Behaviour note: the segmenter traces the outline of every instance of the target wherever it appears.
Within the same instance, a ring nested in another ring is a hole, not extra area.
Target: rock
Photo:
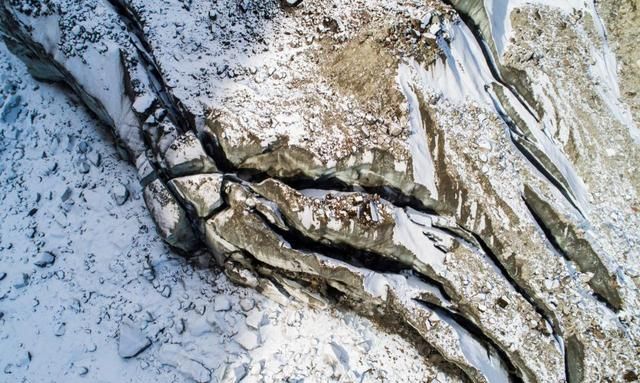
[[[90,147],[89,145],[86,141],[82,141],[78,144],[77,149],[78,153],[84,154],[88,152],[90,149]]]
[[[61,197],[61,201],[64,202],[65,202],[71,197],[72,191],[68,186],[63,193]]]
[[[85,160],[79,160],[77,164],[78,170],[81,174],[85,174],[89,173],[90,169],[90,167],[89,163]]]
[[[301,4],[303,0],[281,0],[281,4],[285,7],[295,7]]]
[[[101,162],[101,154],[94,150],[95,151],[92,151],[87,154],[87,158],[92,165],[96,167],[100,166]]]
[[[123,358],[131,358],[137,356],[152,344],[151,340],[142,333],[134,324],[124,320],[120,325],[118,343],[118,353]]]
[[[240,300],[240,306],[244,311],[248,311],[254,308],[255,306],[255,302],[253,299],[249,298],[245,298]]]
[[[213,331],[212,327],[204,317],[200,317],[196,319],[189,322],[189,334],[194,337],[200,337],[204,335]]]
[[[15,365],[19,367],[27,367],[30,363],[32,360],[32,355],[30,351],[27,351],[21,350],[17,352],[17,356],[16,360]]]
[[[181,318],[177,321],[176,326],[176,332],[179,334],[183,334],[185,330],[186,326],[185,325],[185,320],[182,318]]]
[[[397,124],[392,124],[388,129],[388,134],[395,137],[400,135],[402,132],[402,127]]]
[[[193,359],[185,355],[183,348],[175,344],[164,344],[159,351],[159,360],[164,364],[172,366],[188,379],[200,383],[205,383],[210,382],[212,378],[210,370],[199,361]]]
[[[111,195],[112,199],[116,202],[117,205],[123,205],[127,200],[129,196],[129,192],[125,185],[121,183],[116,183],[111,190]]]
[[[198,173],[208,173],[217,171],[215,164],[211,158],[206,153],[200,142],[193,132],[189,131],[184,134],[177,137],[164,153],[164,160],[167,168],[172,177],[177,177],[187,175],[192,175]]]
[[[174,187],[180,199],[186,203],[192,206],[196,213],[200,217],[208,217],[224,203],[221,193],[223,178],[223,174],[196,174],[198,175],[187,176],[176,178],[170,181],[170,185]]]
[[[34,263],[34,265],[35,265],[42,268],[45,267],[52,265],[55,261],[56,257],[53,253],[47,251],[40,254]]]
[[[62,322],[63,323],[59,323],[54,333],[54,335],[59,337],[64,335],[66,331],[66,323]]]
[[[254,331],[246,329],[246,331],[242,331],[235,335],[233,339],[241,346],[248,351],[252,350],[258,347],[259,344],[258,339],[258,335]]]
[[[162,238],[169,244],[184,251],[191,251],[197,247],[198,241],[194,234],[186,213],[172,194],[160,180],[156,179],[145,187],[143,195],[145,202],[151,213],[152,217],[156,223],[157,229]]]
[[[247,366],[245,363],[234,368],[233,373],[234,371],[235,378],[235,382],[240,382],[247,376],[248,370]]]
[[[217,311],[229,311],[231,308],[231,303],[228,297],[223,295],[222,296],[218,296],[215,298],[214,305],[214,310]]]
[[[28,274],[24,273],[20,273],[16,278],[14,281],[13,286],[16,288],[23,288],[27,286],[29,282],[29,278]]]
[[[259,329],[263,322],[264,317],[264,313],[257,309],[254,309],[249,312],[246,318],[245,323],[250,327],[254,329]]]
[[[505,296],[501,296],[497,301],[498,306],[500,306],[501,308],[505,308],[512,302]]]
[[[22,109],[21,105],[22,99],[20,95],[11,95],[8,99],[4,104],[0,110],[0,120],[6,123],[12,123],[16,121]]]
[[[161,292],[161,295],[166,298],[169,298],[171,294],[171,287],[167,285],[164,285]]]

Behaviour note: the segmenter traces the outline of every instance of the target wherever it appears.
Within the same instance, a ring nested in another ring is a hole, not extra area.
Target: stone
[[[180,200],[191,206],[199,217],[205,218],[209,216],[224,203],[221,192],[223,181],[223,174],[196,174],[198,175],[185,176],[173,179],[168,183],[174,187]]]
[[[248,370],[247,366],[246,364],[242,364],[240,365],[235,367],[233,370],[235,377],[235,382],[240,382],[247,376]]]
[[[261,311],[257,309],[252,309],[248,314],[246,318],[245,323],[250,327],[254,329],[259,329],[263,322],[264,317],[264,313]]]
[[[193,132],[189,131],[177,137],[164,153],[164,160],[167,168],[172,177],[177,177],[187,175],[192,175],[198,173],[208,173],[215,172],[217,168],[214,162],[206,153],[200,142]]]
[[[82,141],[78,144],[77,149],[78,153],[83,153],[81,154],[87,153],[90,149],[90,148],[89,144],[85,141]]]
[[[211,382],[212,377],[211,372],[202,362],[186,356],[183,349],[179,345],[173,344],[163,344],[158,354],[160,362],[167,365],[175,367],[188,381],[194,381],[198,383],[206,383]]]
[[[66,323],[62,322],[63,323],[59,323],[54,333],[55,336],[59,337],[64,335],[66,331]]]
[[[248,311],[254,308],[255,306],[255,302],[253,299],[249,298],[244,298],[240,300],[240,306],[244,311]]]
[[[167,285],[164,285],[161,292],[161,295],[166,298],[169,298],[171,294],[171,287]]]
[[[125,320],[120,324],[118,342],[118,353],[123,358],[131,358],[137,356],[152,344],[151,340],[142,333],[142,331],[129,321]]]
[[[129,196],[129,192],[127,188],[124,184],[120,183],[117,183],[112,187],[111,192],[111,196],[114,201],[115,201],[118,206],[123,205],[127,200]]]
[[[0,110],[0,120],[6,123],[11,123],[15,122],[19,115],[22,110],[22,99],[20,95],[12,95],[5,101]]]
[[[390,126],[388,130],[389,135],[394,136],[399,136],[402,132],[402,127],[396,124],[394,124]]]
[[[16,277],[14,281],[13,286],[18,289],[26,287],[29,283],[29,278],[28,274],[24,273],[19,273]]]
[[[21,367],[27,367],[30,363],[31,362],[33,357],[30,351],[27,351],[21,350],[17,352],[16,363],[15,361],[16,366]]]
[[[163,183],[158,178],[145,187],[143,195],[146,204],[150,211],[160,235],[168,244],[184,251],[190,251],[196,248],[198,243],[186,213],[176,199]]]
[[[79,160],[77,164],[78,171],[82,174],[86,174],[89,173],[91,167],[90,167],[89,163],[85,160]]]
[[[295,7],[301,4],[303,0],[281,0],[281,4],[285,7]]]
[[[94,150],[88,153],[87,154],[87,158],[92,165],[96,167],[100,166],[101,162],[101,154]]]
[[[56,257],[53,253],[46,251],[40,254],[37,258],[33,265],[35,265],[42,268],[50,266],[55,262],[56,258]]]
[[[258,340],[258,336],[255,331],[249,330],[241,331],[232,338],[243,348],[248,351],[252,350],[258,347],[259,344]]]
[[[231,303],[228,297],[223,295],[216,297],[214,303],[214,310],[217,311],[229,311],[231,308]]]
[[[71,197],[72,191],[68,186],[63,193],[61,197],[61,201],[64,202],[65,202]]]

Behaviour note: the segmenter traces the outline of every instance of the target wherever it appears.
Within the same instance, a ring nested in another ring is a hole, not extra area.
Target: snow
[[[490,352],[468,331],[449,316],[439,312],[436,315],[454,329],[458,335],[462,350],[466,358],[487,377],[488,381],[493,383],[510,382],[507,371],[497,356]]]
[[[301,223],[305,229],[309,229],[313,227],[318,227],[319,223],[314,215],[313,211],[311,207],[307,205],[305,205],[303,209],[298,215]]]
[[[397,207],[394,214],[395,218],[395,225],[393,235],[393,239],[394,243],[404,246],[413,253],[422,264],[431,266],[434,269],[440,269],[444,267],[445,254],[434,246],[434,243],[425,236],[423,231],[423,227],[414,223],[403,209]]]
[[[159,352],[160,361],[164,364],[174,367],[181,372],[184,377],[199,383],[211,382],[211,371],[199,362],[188,357],[179,345],[173,344],[164,344]]]
[[[365,291],[369,292],[372,296],[380,298],[383,300],[387,299],[388,280],[384,276],[378,273],[374,272],[366,272],[365,275],[364,285]]]
[[[409,81],[409,71],[407,65],[401,64],[398,70],[398,82],[408,104],[410,120],[409,119],[410,134],[408,140],[409,147],[412,157],[414,178],[416,182],[426,186],[431,194],[431,198],[437,199],[438,195],[437,189],[435,183],[435,170],[429,149],[425,129],[422,122],[422,118],[417,97],[411,88]]]

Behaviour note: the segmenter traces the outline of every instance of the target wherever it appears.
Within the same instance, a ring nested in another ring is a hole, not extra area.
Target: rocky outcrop
[[[612,61],[595,7],[509,2],[503,6],[477,2],[387,4],[384,0],[353,4],[325,1],[282,8],[281,2],[230,4],[167,2],[157,8],[136,0],[75,2],[56,0],[36,4],[15,0],[0,5],[0,27],[7,45],[28,64],[36,78],[65,83],[113,132],[116,140],[137,168],[146,203],[164,241],[187,256],[206,251],[234,282],[253,287],[282,304],[295,300],[318,307],[341,304],[380,321],[381,325],[401,327],[439,355],[456,377],[479,382],[617,381],[638,371],[638,244],[638,180],[627,160],[639,156],[634,127],[621,100],[611,100],[616,79],[606,68]],[[548,53],[523,58],[525,48]],[[543,48],[531,47],[536,32]],[[525,23],[544,16],[545,22]],[[557,47],[546,39],[553,34]]]

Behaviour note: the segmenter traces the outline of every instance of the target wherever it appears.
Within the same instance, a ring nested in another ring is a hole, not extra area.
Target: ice
[[[496,47],[499,61],[508,47],[510,38],[513,34],[510,15],[513,10],[527,5],[547,6],[560,11],[568,15],[578,10],[590,14],[594,22],[602,48],[598,49],[595,43],[591,48],[591,56],[595,62],[590,69],[592,75],[603,84],[597,88],[601,94],[601,98],[618,121],[628,127],[631,135],[636,143],[640,143],[640,129],[633,120],[630,111],[620,100],[620,93],[617,72],[618,67],[616,57],[609,44],[604,24],[598,13],[594,0],[569,0],[565,1],[547,0],[484,0],[485,8],[488,14],[492,37]],[[553,110],[547,110],[548,114],[553,115]]]

